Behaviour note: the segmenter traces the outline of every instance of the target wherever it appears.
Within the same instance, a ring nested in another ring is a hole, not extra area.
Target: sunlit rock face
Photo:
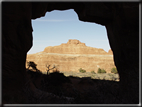
[[[37,68],[42,71],[45,72],[46,72],[46,68],[47,69],[45,65],[48,64],[48,65],[52,65],[51,68],[54,64],[56,66],[58,70],[62,71],[79,72],[79,69],[82,68],[86,70],[88,72],[94,71],[97,72],[98,68],[100,68],[104,69],[109,73],[111,72],[111,68],[115,67],[113,59],[113,55],[112,53],[108,53],[106,52],[102,49],[95,48],[86,46],[85,43],[82,43],[78,40],[70,40],[66,43],[62,44],[58,46],[48,47],[45,48],[43,52],[40,52],[35,54],[31,54],[27,55],[27,61],[33,61],[37,64]]]
[[[108,52],[108,54],[113,54],[112,50],[110,49]]]
[[[86,46],[85,43],[82,43],[78,40],[70,40],[66,43],[64,43],[58,46],[51,47],[50,45],[50,47],[46,47],[44,50],[44,52],[49,53],[54,53],[69,54],[107,54],[107,52],[106,52],[102,49],[95,48]]]

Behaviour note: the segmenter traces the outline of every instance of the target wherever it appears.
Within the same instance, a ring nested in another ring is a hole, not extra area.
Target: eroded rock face
[[[55,65],[59,71],[66,71],[75,72],[79,72],[79,69],[82,68],[86,70],[88,72],[94,71],[97,72],[98,68],[102,68],[106,70],[108,74],[109,73],[110,73],[112,68],[115,67],[113,59],[113,55],[111,52],[111,54],[106,52],[102,49],[95,48],[86,46],[85,43],[82,43],[78,40],[69,40],[66,44],[62,44],[58,46],[48,47],[45,48],[43,52],[40,52],[35,54],[31,54],[27,55],[27,62],[30,61],[32,61],[36,63],[38,69],[44,72],[46,72],[46,68],[47,69],[45,65]]]
[[[53,46],[55,47],[50,46],[45,48],[44,51],[44,52],[49,53],[54,53],[69,54],[107,54],[107,51],[106,53],[103,49],[99,49],[91,47],[86,46],[85,43],[82,43],[78,40],[70,40],[66,43],[64,43],[58,46]]]

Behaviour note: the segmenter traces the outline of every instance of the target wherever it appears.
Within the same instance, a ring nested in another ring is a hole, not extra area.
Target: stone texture
[[[62,44],[58,46],[48,47],[45,48],[43,52],[41,52],[34,54],[28,54],[27,57],[27,62],[30,61],[32,61],[36,63],[37,65],[37,69],[42,70],[40,71],[46,72],[46,68],[47,69],[45,65],[48,64],[48,65],[52,65],[51,68],[54,64],[56,66],[59,71],[66,71],[75,72],[79,72],[79,69],[82,68],[86,70],[88,72],[94,71],[97,72],[98,68],[102,68],[104,69],[109,73],[111,72],[111,68],[115,67],[113,59],[113,54],[108,53],[106,52],[102,49],[95,48],[86,46],[85,43],[82,43],[78,40],[69,40],[66,44]],[[51,71],[52,73],[52,70]]]

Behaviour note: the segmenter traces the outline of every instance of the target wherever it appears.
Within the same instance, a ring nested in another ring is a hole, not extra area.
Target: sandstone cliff
[[[85,43],[82,43],[78,40],[70,40],[66,43],[64,43],[58,46],[53,46],[55,47],[50,46],[45,48],[44,51],[44,52],[49,53],[53,53],[68,54],[107,54],[107,52],[106,52],[102,49],[95,48],[86,46]]]
[[[51,65],[51,68],[54,64],[56,66],[59,71],[64,71],[79,72],[79,69],[82,68],[86,70],[88,72],[90,72],[94,70],[96,73],[98,68],[102,68],[106,70],[109,74],[111,70],[111,68],[115,67],[113,60],[113,55],[110,50],[108,53],[103,50],[104,49],[99,49],[86,46],[85,43],[81,43],[80,41],[76,40],[69,40],[66,44],[62,44],[58,46],[50,47],[46,47],[43,52],[41,52],[34,54],[28,54],[27,57],[27,61],[33,61],[37,64],[37,68],[42,71],[45,72],[46,72],[46,64]]]
[[[110,49],[108,52],[108,54],[113,54],[112,50]]]

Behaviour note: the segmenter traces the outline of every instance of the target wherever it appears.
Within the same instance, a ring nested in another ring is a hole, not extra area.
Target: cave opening
[[[105,78],[115,80],[119,81],[119,77],[118,74],[112,73],[111,72],[112,68],[116,68],[114,64],[112,51],[110,51],[110,46],[108,41],[107,34],[105,26],[100,25],[95,23],[79,21],[78,16],[74,10],[72,9],[62,11],[56,10],[50,12],[46,12],[46,16],[33,20],[32,19],[33,35],[33,44],[32,48],[28,51],[27,56],[27,63],[28,61],[32,61],[37,64],[37,68],[43,72],[44,73],[46,73],[47,68],[46,64],[51,65],[51,67],[56,66],[57,69],[61,72],[62,72],[68,76],[71,75],[82,77],[87,77],[85,76],[94,74],[92,78],[103,79]],[[64,47],[69,44],[69,40],[78,40],[80,43],[85,44],[84,48],[81,46],[74,45],[74,47],[70,46]],[[99,52],[93,56],[94,53],[83,51],[82,50],[82,49],[86,50],[95,50],[96,48],[96,52],[100,51]],[[104,76],[98,77],[101,75],[97,72],[99,72],[99,68],[106,73],[100,74]],[[78,48],[83,48],[79,50],[82,52],[85,52],[83,56],[80,52],[79,54]],[[53,54],[57,54],[61,57],[59,58],[53,56]],[[48,54],[46,57],[42,55],[41,56],[42,52]],[[68,54],[73,56],[67,57]],[[116,75],[114,76],[110,75],[112,74]],[[74,51],[76,52],[72,53],[70,53]],[[50,49],[45,49],[45,48],[49,48]],[[62,44],[66,45],[62,46]],[[26,67],[28,67],[27,65],[26,63]],[[72,66],[76,66],[75,68]],[[107,76],[104,74],[108,74]],[[67,49],[62,49],[65,48]],[[89,63],[91,62],[92,64]],[[99,75],[94,75],[97,74]]]
[[[46,92],[53,93],[59,96],[64,96],[76,98],[75,99],[74,103],[81,104],[81,103],[92,104],[110,104],[115,103],[124,104],[133,103],[137,104],[139,99],[139,75],[138,71],[139,65],[138,47],[139,45],[138,32],[139,22],[138,24],[139,10],[138,3],[120,3],[112,3],[108,4],[104,3],[86,3],[86,2],[73,5],[73,7],[82,21],[89,21],[102,24],[106,26],[110,43],[114,53],[115,59],[115,63],[119,71],[120,78],[120,82],[109,81],[101,83],[97,81],[91,82],[90,79],[86,78],[79,82],[75,81],[74,86],[68,84],[64,84],[64,87],[58,87],[58,89],[52,85],[52,88],[48,87],[41,88],[42,86],[46,86],[46,84],[41,85],[40,82],[45,80],[40,78],[45,75],[36,77],[29,81],[28,78],[25,78],[25,62],[27,50],[31,47],[31,31],[32,31],[30,22],[32,17],[34,19],[43,16],[47,8],[47,4],[37,2],[39,3],[7,3],[3,5],[2,14],[3,12],[2,20],[3,24],[2,49],[3,49],[2,54],[2,91],[4,100],[2,101],[5,103],[20,103],[24,102],[29,103],[45,103],[72,103],[71,101],[65,101],[58,101],[63,99],[58,98],[55,101],[56,96],[49,96],[49,93],[42,93],[35,88],[42,89],[47,89]],[[51,4],[48,4],[48,11],[53,10],[57,8],[61,9],[64,8],[70,8],[70,2],[69,5],[63,4],[59,5],[55,3]],[[98,16],[102,15],[100,20],[94,13],[94,10],[97,10],[97,14]],[[39,57],[42,57],[38,51],[38,56],[32,58],[39,60]],[[68,59],[64,56],[62,60],[66,61]],[[86,11],[86,14],[90,14],[85,16],[82,12]],[[19,100],[24,94],[25,100],[21,99]],[[84,63],[84,58],[79,61]],[[83,4],[86,7],[80,9]],[[54,32],[58,30],[50,30]],[[73,60],[76,58],[72,58],[69,60]],[[52,89],[56,89],[54,93]],[[26,89],[23,93],[23,88]],[[53,38],[58,39],[57,36]],[[56,82],[59,81],[55,78]],[[90,15],[93,17],[90,19]],[[40,96],[44,94],[46,96]],[[73,27],[78,27],[77,25]],[[80,40],[82,43],[84,41]],[[49,100],[44,98],[49,98]],[[87,59],[89,60],[93,58]],[[113,85],[110,83],[114,83]],[[31,96],[31,92],[33,93]],[[33,86],[32,81],[34,84]],[[53,98],[50,100],[51,97]],[[88,80],[88,82],[85,81]],[[56,26],[51,24],[51,25]]]

